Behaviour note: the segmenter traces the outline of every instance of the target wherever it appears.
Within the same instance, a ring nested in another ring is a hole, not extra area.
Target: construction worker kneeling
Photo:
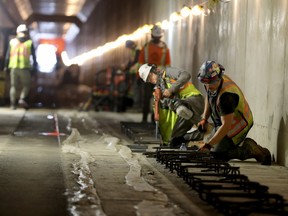
[[[190,81],[191,76],[187,71],[174,67],[166,67],[165,69],[161,69],[155,65],[149,64],[144,64],[139,69],[139,75],[143,81],[151,83],[155,85],[154,92],[154,110],[155,122],[159,121],[159,128],[163,143],[172,147],[179,147],[182,142],[186,142],[184,135],[195,125],[201,120],[204,107],[204,99],[201,93]],[[198,137],[199,141],[203,136]]]

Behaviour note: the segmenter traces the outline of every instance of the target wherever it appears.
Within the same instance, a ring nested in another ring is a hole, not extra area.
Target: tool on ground
[[[165,89],[165,81],[161,78],[162,74],[160,72],[157,77],[157,80],[156,85],[154,91],[154,120],[156,124],[156,133],[155,131],[156,138],[157,140],[159,133],[159,117],[160,119],[159,113],[160,101],[162,97],[162,91],[166,90]]]

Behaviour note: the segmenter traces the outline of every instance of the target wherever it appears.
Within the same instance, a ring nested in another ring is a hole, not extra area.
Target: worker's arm
[[[182,86],[183,86],[188,82],[190,81],[191,75],[187,71],[179,69],[180,68],[172,67],[167,67],[166,70],[166,76],[175,80],[174,84],[173,82],[170,88],[168,89],[171,94],[178,92]]]
[[[212,146],[218,144],[227,134],[231,127],[234,114],[235,113],[233,113],[223,116],[221,116],[221,120],[222,124],[218,129],[214,135],[207,143],[208,144]]]
[[[170,52],[169,48],[168,47],[166,51],[165,64],[166,68],[167,66],[171,66],[171,63]]]
[[[147,46],[147,44],[145,44],[142,49],[141,49],[139,54],[138,61],[139,65],[145,64],[146,63],[145,58],[145,46]]]
[[[211,110],[208,100],[208,96],[206,96],[205,101],[204,111],[202,115],[202,119],[206,120],[207,121],[211,114]]]
[[[33,61],[34,66],[37,66],[38,65],[36,55],[36,51],[34,46],[32,42],[31,49],[31,53]]]
[[[220,106],[219,106],[221,118],[221,125],[217,130],[213,137],[202,147],[210,149],[214,145],[218,144],[228,133],[231,127],[234,115],[235,110],[239,102],[239,97],[238,95],[233,93],[227,92],[228,93],[223,93],[221,97],[220,98]],[[206,102],[208,102],[208,99],[206,99]],[[206,117],[205,114],[204,112],[204,116]]]
[[[10,43],[9,45],[6,53],[4,65],[4,70],[7,71],[8,71],[8,69],[10,58]]]
[[[202,115],[202,119],[201,120],[197,125],[199,131],[204,132],[207,130],[208,124],[208,120],[211,114],[211,110],[210,105],[208,101],[208,97],[206,95],[205,102],[204,111]]]

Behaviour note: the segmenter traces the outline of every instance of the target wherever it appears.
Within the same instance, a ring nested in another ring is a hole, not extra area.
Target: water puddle
[[[67,139],[63,141],[62,150],[63,153],[67,153],[74,154],[80,156],[79,161],[72,164],[72,172],[77,178],[77,183],[79,186],[79,188],[67,189],[66,194],[68,198],[68,210],[72,216],[78,216],[82,215],[89,216],[105,216],[101,206],[100,199],[94,186],[94,184],[89,167],[89,163],[96,161],[88,152],[81,150],[81,143],[87,140],[83,139],[77,129],[71,127],[71,135]]]
[[[99,125],[92,125],[87,116],[74,116],[79,119],[81,119],[82,125],[85,129],[86,127],[95,132],[95,134],[102,135],[97,141],[105,144],[105,148],[116,152],[126,161],[130,168],[125,177],[126,184],[134,188],[135,191],[146,192],[151,192],[151,199],[147,200],[143,200],[134,206],[136,215],[141,216],[151,215],[156,216],[172,216],[179,208],[174,204],[169,201],[167,195],[154,187],[145,180],[141,173],[141,166],[139,162],[140,154],[135,154],[126,146],[121,144],[120,138],[103,133]],[[69,211],[71,215],[76,216],[84,215],[87,216],[106,216],[101,206],[101,202],[94,184],[89,167],[89,163],[96,161],[89,153],[82,150],[81,147],[81,143],[87,142],[81,136],[77,129],[72,127],[71,118],[66,128],[71,131],[71,135],[63,142],[62,149],[63,153],[70,153],[81,156],[78,162],[73,163],[73,168],[72,172],[77,176],[78,189],[71,189],[67,190],[67,194],[69,205]]]

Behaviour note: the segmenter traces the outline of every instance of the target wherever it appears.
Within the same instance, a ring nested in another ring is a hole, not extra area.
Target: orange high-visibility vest
[[[148,63],[158,65],[156,66],[161,67],[171,65],[170,52],[165,42],[162,41],[158,44],[154,44],[154,43],[150,41],[151,42],[146,43],[140,53],[138,62],[141,64]]]

